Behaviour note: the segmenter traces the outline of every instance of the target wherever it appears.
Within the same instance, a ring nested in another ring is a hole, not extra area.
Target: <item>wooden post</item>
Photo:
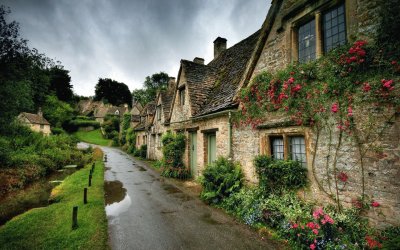
[[[77,218],[78,210],[78,206],[74,206],[73,208],[72,221],[72,230],[76,229],[78,227]]]
[[[105,155],[104,158],[104,162],[107,162],[107,155]]]
[[[87,204],[87,188],[84,188],[84,204]]]
[[[95,163],[93,163],[92,166],[91,171],[93,172],[95,168]]]
[[[89,186],[88,184],[89,188],[91,186],[92,174],[90,174],[89,177]]]

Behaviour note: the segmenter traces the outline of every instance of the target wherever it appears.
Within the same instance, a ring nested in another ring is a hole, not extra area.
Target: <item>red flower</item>
[[[292,88],[292,92],[295,93],[301,90],[301,88],[302,88],[300,84],[298,84]]]
[[[342,182],[346,182],[348,179],[348,177],[346,173],[342,172],[341,171],[338,175],[338,179],[342,181]]]
[[[390,63],[393,65],[396,65],[397,63],[398,62],[394,60]]]
[[[319,235],[317,234],[319,233],[317,229],[313,229],[312,231],[315,235]]]
[[[378,247],[376,248],[381,248],[382,246],[382,244],[375,240],[370,236],[367,235],[365,238],[367,242],[369,248],[372,249]]]
[[[363,91],[365,92],[369,92],[371,89],[371,87],[369,83],[368,82],[364,82],[366,83],[363,83]]]
[[[311,250],[317,249],[316,248],[315,244],[311,244],[310,247]]]
[[[380,203],[376,201],[373,201],[371,204],[372,207],[379,207],[380,205]]]
[[[353,111],[350,105],[348,108],[348,114],[349,118],[351,116],[353,116]]]
[[[382,79],[381,82],[384,88],[389,89],[387,90],[392,90],[395,88],[391,85],[393,84],[393,80],[388,80]]]
[[[336,103],[334,103],[331,108],[331,110],[333,113],[337,113],[339,109],[339,105]]]
[[[287,82],[289,83],[287,84],[291,84],[296,80],[292,77],[290,77]]]

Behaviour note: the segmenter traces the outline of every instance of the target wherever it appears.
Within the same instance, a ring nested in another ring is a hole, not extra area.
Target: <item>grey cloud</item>
[[[206,58],[206,62],[212,60],[213,54],[212,42],[218,36],[225,36],[228,40],[228,47],[238,42],[259,29],[267,13],[271,1],[259,0],[244,1],[240,0],[120,0],[115,1],[101,0],[34,0],[0,0],[0,4],[11,7],[12,13],[10,18],[20,23],[22,36],[30,41],[29,44],[48,56],[60,61],[70,72],[75,92],[81,95],[93,95],[95,85],[99,77],[109,77],[127,84],[131,90],[140,88],[145,76],[161,71],[164,71],[175,77],[179,66],[180,59],[192,59],[197,56]]]

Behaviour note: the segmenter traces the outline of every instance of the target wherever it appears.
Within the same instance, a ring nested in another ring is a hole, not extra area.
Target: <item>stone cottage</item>
[[[22,123],[29,127],[34,131],[43,133],[45,135],[50,135],[51,133],[50,123],[43,117],[43,114],[40,108],[37,114],[27,113],[28,112],[23,112],[18,116],[18,120]]]
[[[379,1],[357,1],[353,0],[339,1],[309,1],[274,0],[261,30],[260,38],[244,74],[242,86],[247,86],[255,76],[264,71],[272,73],[284,68],[291,62],[307,62],[320,57],[336,46],[352,42],[356,39],[365,39],[373,44],[380,22],[379,15]],[[338,144],[338,138],[334,136],[330,138],[328,131],[322,131],[318,138],[316,133],[310,126],[298,126],[290,122],[289,117],[279,113],[266,113],[266,121],[255,130],[243,127],[233,128],[232,133],[232,141],[233,159],[240,162],[246,173],[246,178],[250,181],[257,181],[254,168],[252,162],[255,155],[264,154],[280,159],[298,159],[308,170],[309,178],[311,182],[310,189],[304,192],[304,198],[324,202],[334,202],[335,194],[329,181],[335,178],[332,167],[333,163],[330,149]],[[400,129],[400,114],[395,112],[393,121],[385,132],[375,143],[381,148],[379,153],[369,152],[367,157],[360,161],[360,155],[354,142],[350,140],[343,141],[338,153],[339,157],[334,166],[338,169],[343,169],[351,179],[346,186],[340,188],[339,199],[342,205],[351,206],[355,199],[364,193],[369,198],[378,201],[381,205],[379,209],[369,211],[368,216],[373,224],[381,226],[400,224],[400,184],[397,180],[400,176]],[[357,110],[357,114],[362,117],[364,110]]]
[[[157,95],[155,103],[156,103],[156,108],[153,121],[149,133],[149,139],[148,150],[147,154],[149,159],[156,160],[161,160],[163,155],[162,154],[162,135],[169,129],[170,117],[170,113],[173,99],[175,92],[176,86],[175,77],[170,77],[168,85],[166,90],[161,90]]]
[[[94,110],[94,112],[93,117],[94,115],[96,122],[97,120],[100,124],[104,122],[104,120],[107,115],[116,116],[120,118],[122,118],[124,114],[128,112],[128,106],[126,103],[124,106],[120,106],[118,107],[106,104],[104,105],[102,105]]]
[[[177,78],[177,82],[173,96],[172,105],[172,109],[170,113],[169,130],[185,134],[187,138],[187,146],[183,157],[184,163],[190,170],[193,177],[199,176],[206,165],[213,162],[218,156],[233,157],[232,147],[232,131],[231,114],[237,110],[238,105],[234,98],[240,87],[240,83],[247,67],[260,35],[258,31],[230,48],[227,48],[227,40],[223,38],[219,37],[214,41],[214,59],[205,66],[203,58],[196,58],[192,61],[182,60]]]
[[[141,112],[143,109],[142,105],[138,102],[133,101],[132,106],[132,108],[130,112],[131,118],[131,122],[130,127],[134,128],[135,127],[140,123],[140,116]]]
[[[154,114],[156,109],[156,105],[155,102],[149,102],[143,109],[140,114],[140,122],[134,129],[134,130],[136,134],[136,148],[138,149],[143,145],[148,145],[149,147],[149,131],[151,126],[153,122]]]

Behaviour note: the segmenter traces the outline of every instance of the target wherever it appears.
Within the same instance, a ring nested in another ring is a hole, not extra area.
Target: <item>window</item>
[[[42,124],[40,124],[40,129],[43,130],[44,129],[44,125]]]
[[[305,144],[304,137],[300,136],[296,136],[292,137],[289,137],[290,149],[290,158],[293,160],[299,161],[304,166],[306,165],[306,161]]]
[[[275,159],[284,159],[284,146],[283,137],[272,137],[271,140],[271,156]]]
[[[209,164],[213,163],[216,159],[216,134],[214,133],[209,133],[211,134],[207,134],[207,163]]]
[[[316,57],[316,47],[315,30],[316,32],[315,25],[315,20],[313,20],[299,27],[298,34],[298,43],[299,53],[298,57],[300,62],[307,62],[315,59]]]
[[[185,103],[185,88],[181,88],[179,91],[179,103],[182,107]]]
[[[327,52],[331,49],[338,46],[346,43],[346,30],[345,17],[344,4],[336,7],[330,10],[323,14],[323,24],[324,46],[324,51]]]
[[[345,5],[343,3],[329,9],[315,12],[314,16],[307,15],[300,24],[295,24],[292,37],[293,59],[303,63],[308,62],[317,58],[330,51],[330,50],[347,42],[345,13]],[[307,22],[303,22],[306,17],[309,21]]]
[[[285,135],[279,136],[269,136],[270,152],[267,152],[261,149],[263,153],[269,153],[272,158],[281,160],[286,159],[290,159],[298,161],[303,165],[301,166],[306,166],[307,163],[306,158],[306,152],[305,141],[304,136],[297,135],[289,136]]]
[[[161,105],[160,105],[158,106],[157,107],[157,111],[156,109],[157,116],[157,120],[161,120]]]
[[[161,148],[162,146],[162,134],[158,134],[158,138],[157,147]]]

